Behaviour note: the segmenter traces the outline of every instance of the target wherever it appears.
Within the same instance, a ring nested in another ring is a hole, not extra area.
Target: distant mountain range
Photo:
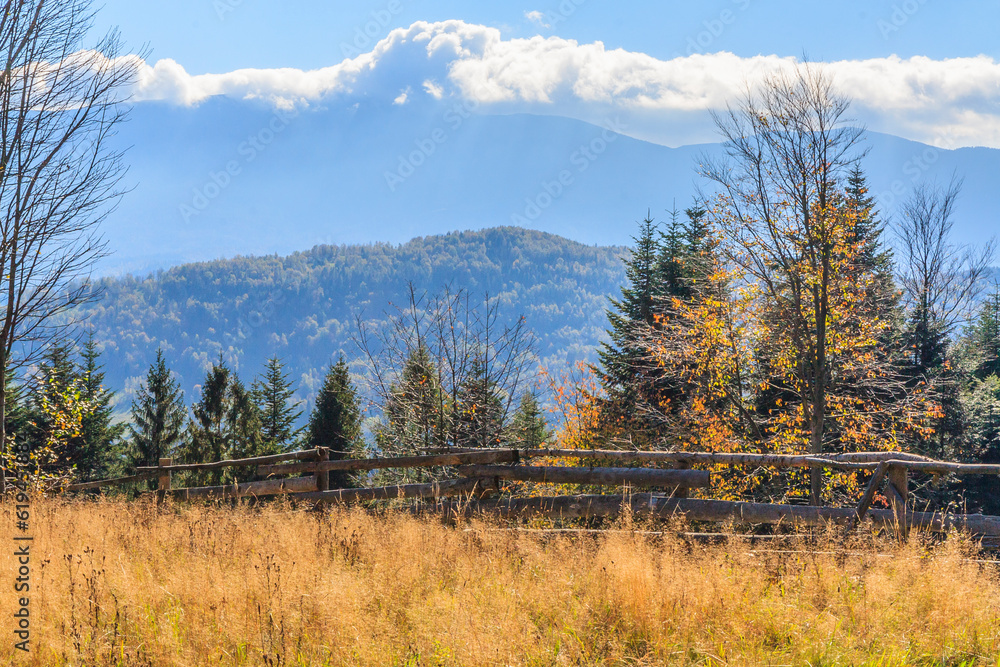
[[[121,392],[118,410],[124,411],[160,346],[172,370],[176,372],[190,402],[210,365],[222,355],[248,384],[272,355],[282,357],[302,399],[314,398],[328,365],[342,353],[360,376],[364,372],[361,355],[352,339],[357,332],[356,315],[377,328],[394,306],[405,306],[410,282],[419,293],[438,294],[445,285],[467,289],[473,301],[488,292],[501,306],[501,320],[513,323],[521,314],[537,337],[538,362],[556,372],[580,360],[591,360],[607,325],[605,314],[609,295],[617,295],[625,279],[622,258],[626,248],[590,246],[536,231],[509,227],[416,238],[404,244],[324,245],[287,256],[246,257],[183,265],[142,278],[128,277],[102,279],[103,297],[76,314],[87,318],[102,351],[107,386]]]
[[[322,244],[404,242],[416,236],[513,224],[555,234],[586,244],[618,245],[627,243],[637,220],[649,209],[661,220],[671,206],[686,207],[702,182],[696,173],[699,155],[718,155],[719,144],[672,148],[634,139],[613,118],[603,127],[561,117],[526,115],[482,115],[462,105],[426,102],[397,106],[372,100],[299,112],[279,112],[254,102],[218,97],[191,108],[150,102],[139,103],[116,140],[130,148],[128,182],[133,188],[102,228],[114,253],[100,268],[101,274],[141,273],[182,263],[251,254],[285,254]],[[883,210],[891,214],[915,183],[928,179],[945,182],[954,174],[965,178],[965,188],[956,213],[956,239],[970,243],[989,237],[998,229],[1000,150],[981,148],[942,150],[887,135],[869,134],[870,153],[864,165]]]

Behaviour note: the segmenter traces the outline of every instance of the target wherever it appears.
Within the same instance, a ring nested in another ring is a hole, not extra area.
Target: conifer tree
[[[626,284],[621,287],[621,298],[610,298],[611,306],[606,312],[610,327],[607,332],[609,341],[603,343],[598,351],[601,383],[607,398],[601,402],[601,421],[609,432],[634,429],[641,420],[639,413],[642,389],[647,385],[645,375],[649,368],[646,351],[641,343],[643,329],[653,326],[655,319],[655,302],[661,278],[677,267],[669,255],[675,237],[668,239],[668,253],[663,252],[660,230],[650,215],[639,223],[639,234],[633,238],[634,246],[625,262]],[[670,232],[677,232],[673,226]]]
[[[357,395],[350,377],[348,367],[342,355],[337,363],[331,366],[327,373],[310,417],[306,432],[306,442],[309,447],[326,447],[330,449],[330,458],[334,460],[363,455],[364,449],[361,416]],[[353,480],[347,473],[340,471],[331,471],[329,480],[330,488],[342,488],[352,485]]]
[[[469,373],[460,384],[457,401],[452,418],[454,422],[455,444],[460,447],[479,448],[499,447],[502,443],[504,408],[502,397],[498,393],[495,384],[488,378],[482,358],[473,358],[472,366]]]
[[[199,463],[223,460],[225,451],[229,450],[225,425],[228,399],[229,369],[220,355],[219,361],[210,368],[202,384],[200,398],[192,406],[192,417],[189,423],[189,434],[180,452],[182,460],[186,463]],[[215,470],[207,473],[194,473],[191,478],[201,481],[217,482],[222,476]]]
[[[967,336],[975,358],[975,365],[972,371],[974,376],[981,381],[992,375],[1000,377],[1000,288],[991,294],[982,304],[977,317],[971,326]]]
[[[128,457],[130,467],[158,465],[158,459],[171,455],[184,436],[184,425],[186,417],[186,409],[183,402],[183,394],[178,382],[167,367],[161,347],[157,352],[155,361],[151,364],[144,381],[131,405],[131,422],[128,427],[130,435]]]
[[[551,432],[539,405],[538,398],[534,392],[527,391],[522,394],[521,399],[508,427],[506,438],[510,445],[517,448],[530,449],[542,447],[551,439]]]
[[[390,388],[388,400],[384,406],[382,423],[375,429],[375,444],[381,456],[412,455],[428,449],[446,446],[449,432],[449,414],[443,414],[448,407],[442,395],[437,369],[426,348],[421,346],[414,349],[405,360],[398,382]],[[376,476],[387,482],[426,481],[436,478],[433,470],[415,469],[401,474],[383,473]]]
[[[851,259],[853,263],[867,273],[874,274],[878,279],[872,283],[873,288],[895,292],[893,281],[892,253],[886,246],[884,240],[885,224],[878,216],[875,199],[870,194],[866,176],[859,163],[854,166],[847,180],[843,207],[850,214],[846,219],[850,227],[849,242],[854,244],[857,249],[856,255]],[[895,302],[895,296],[890,302]]]
[[[955,426],[953,437],[961,442],[955,449],[955,459],[966,462],[1000,464],[1000,290],[996,290],[983,301],[975,318],[955,346],[954,361],[958,378],[962,385],[958,393],[958,406],[950,406]],[[946,488],[943,492],[961,491],[971,509],[994,515],[1000,511],[1000,480],[992,476],[976,476],[961,479],[961,487]]]
[[[602,386],[606,395],[600,402],[601,422],[610,434],[619,434],[639,446],[654,445],[666,435],[666,416],[681,402],[684,395],[684,383],[675,370],[656,363],[650,355],[649,338],[661,330],[672,315],[674,298],[686,302],[705,298],[721,287],[710,282],[717,244],[712,238],[704,207],[697,203],[684,211],[684,222],[676,210],[671,213],[671,221],[665,232],[659,232],[650,216],[642,222],[631,257],[626,262],[627,283],[622,289],[622,298],[612,300],[612,308],[607,311],[610,328],[608,332],[609,342],[604,343],[599,353]]]
[[[303,414],[298,402],[292,400],[294,392],[281,360],[277,357],[273,357],[267,361],[263,376],[254,381],[252,389],[253,398],[259,410],[261,422],[262,439],[266,449],[276,452],[290,451],[303,428],[296,428],[295,424]]]
[[[28,436],[29,424],[29,414],[26,404],[25,386],[16,380],[13,369],[8,369],[5,376],[7,402],[6,411],[4,416],[5,424],[5,432],[9,440],[13,439],[18,442],[24,442]]]
[[[259,409],[253,399],[252,392],[248,390],[234,372],[230,378],[228,389],[227,435],[228,449],[226,453],[228,458],[239,459],[278,453],[277,443],[265,441],[262,432],[262,422]],[[252,472],[243,468],[243,473],[248,479]]]
[[[633,384],[636,372],[637,360],[644,353],[636,343],[635,323],[653,324],[654,318],[654,298],[657,288],[658,273],[663,271],[658,265],[662,263],[661,250],[656,222],[648,215],[640,224],[638,236],[633,237],[634,245],[625,263],[626,283],[621,289],[621,298],[611,298],[611,307],[606,311],[610,326],[608,333],[610,341],[603,344],[598,356],[604,373],[603,385],[610,395],[628,391]]]
[[[88,404],[88,410],[82,415],[81,432],[81,440],[82,456],[86,462],[86,475],[90,477],[101,477],[107,474],[121,445],[121,440],[127,429],[126,423],[115,423],[113,404],[115,392],[105,387],[103,367],[99,362],[100,353],[97,348],[93,333],[91,331],[81,353],[82,364],[79,370],[83,400]]]
[[[207,462],[260,455],[264,450],[260,434],[260,421],[257,409],[248,392],[237,376],[226,364],[220,354],[219,361],[210,368],[201,389],[201,397],[192,407],[192,418],[189,424],[189,435],[180,453],[185,462]],[[243,479],[253,471],[235,471],[231,469],[222,472],[214,471],[193,474],[193,478],[200,482],[217,483],[224,478]]]

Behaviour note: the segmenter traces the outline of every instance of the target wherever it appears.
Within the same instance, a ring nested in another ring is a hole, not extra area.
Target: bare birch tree
[[[96,13],[90,0],[7,0],[0,16],[0,52],[5,57],[0,80],[0,245],[2,312],[0,316],[0,373],[29,360],[66,325],[55,318],[94,296],[87,279],[94,264],[106,250],[97,228],[123,194],[120,184],[125,171],[122,151],[110,144],[117,125],[125,118],[127,92],[141,61],[139,56],[123,55],[118,33],[111,31],[90,48],[84,48]],[[0,435],[6,443],[5,423],[6,389],[0,385]]]
[[[988,239],[981,246],[957,245],[952,242],[954,208],[962,186],[961,180],[954,179],[944,188],[931,184],[921,184],[904,203],[896,229],[899,257],[898,278],[903,291],[904,304],[915,321],[916,327],[929,331],[936,328],[942,336],[950,336],[957,325],[967,321],[985,285],[995,253],[995,239]]]

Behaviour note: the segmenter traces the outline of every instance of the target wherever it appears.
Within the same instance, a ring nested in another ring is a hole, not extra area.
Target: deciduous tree
[[[109,142],[126,111],[123,103],[141,60],[121,55],[120,39],[113,31],[87,49],[95,13],[90,0],[12,0],[5,3],[0,18],[0,49],[4,64],[0,79],[0,267],[0,373],[32,359],[58,336],[63,323],[55,317],[94,296],[86,279],[94,262],[105,253],[96,228],[123,192],[119,185],[124,169],[121,150]],[[0,384],[0,430],[5,424],[6,394]]]

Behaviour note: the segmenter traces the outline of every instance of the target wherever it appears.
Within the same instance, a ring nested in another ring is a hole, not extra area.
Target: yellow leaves
[[[540,372],[544,381],[548,384],[554,404],[550,411],[561,416],[560,424],[555,437],[560,445],[567,448],[590,448],[600,443],[601,417],[600,399],[603,395],[598,378],[593,367],[583,362],[578,362],[572,370],[557,377],[544,368]]]

